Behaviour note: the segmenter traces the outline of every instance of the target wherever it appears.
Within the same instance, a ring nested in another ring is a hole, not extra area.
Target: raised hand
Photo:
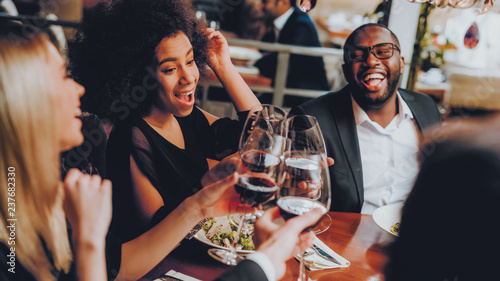
[[[282,225],[276,225],[273,221],[280,217],[279,211],[279,207],[274,207],[264,212],[264,215],[255,222],[254,242],[257,247],[257,250],[265,254],[269,257],[273,264],[276,271],[276,278],[279,279],[284,275],[286,267],[285,262],[299,253],[304,251],[313,244],[314,236],[313,232],[308,232],[302,233],[303,230],[318,221],[322,215],[321,209],[314,209],[309,212],[291,219]]]
[[[210,28],[207,29],[208,34],[208,38],[209,42],[208,41],[209,57],[209,66],[217,73],[220,68],[226,65],[231,62],[229,51],[228,43],[224,36],[220,32]]]
[[[90,176],[82,173],[78,169],[73,169],[68,172],[64,182],[65,197],[64,202],[64,207],[68,220],[72,227],[74,239],[76,238],[81,240],[100,241],[104,241],[110,224],[112,211],[111,198],[111,182],[107,180],[102,181],[101,177],[97,175]]]
[[[247,213],[256,211],[257,209],[241,203],[239,194],[235,190],[234,186],[238,183],[238,174],[234,173],[220,180],[216,181],[206,186],[192,197],[202,213],[202,217],[213,217],[236,213]]]
[[[241,159],[238,152],[228,156],[222,160],[217,165],[212,168],[202,177],[201,182],[202,186],[207,186],[215,182],[225,178],[230,175],[234,173],[239,165],[241,165]]]

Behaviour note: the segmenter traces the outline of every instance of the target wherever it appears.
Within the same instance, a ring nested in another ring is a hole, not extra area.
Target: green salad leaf
[[[213,243],[220,246],[227,247],[227,243],[224,243],[224,238],[228,240],[229,244],[233,243],[233,239],[234,240],[237,233],[237,226],[233,225],[230,225],[230,231],[226,230],[227,231],[221,231],[216,233],[210,238],[207,234],[214,224],[217,224],[216,219],[212,218],[203,225],[203,229],[208,239]],[[238,242],[237,245],[241,246],[241,251],[242,250],[251,250],[249,251],[255,250],[255,248],[251,234],[242,233]]]

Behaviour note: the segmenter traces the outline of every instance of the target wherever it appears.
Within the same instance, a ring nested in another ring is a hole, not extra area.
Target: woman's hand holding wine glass
[[[240,202],[255,207],[260,206],[265,203],[273,200],[278,189],[277,180],[280,171],[281,157],[284,142],[283,131],[283,123],[286,117],[286,112],[280,108],[270,105],[260,105],[256,108],[253,108],[248,117],[242,134],[240,139],[239,150],[241,160],[241,164],[237,166],[236,171],[239,176],[239,180],[235,187],[236,192],[239,193]],[[236,254],[236,245],[244,222],[253,223],[257,217],[252,214],[247,214],[242,216],[237,223],[238,227],[236,237],[234,237],[230,252],[212,249],[208,252],[214,257],[222,259],[224,263],[231,265],[237,264],[242,258]]]

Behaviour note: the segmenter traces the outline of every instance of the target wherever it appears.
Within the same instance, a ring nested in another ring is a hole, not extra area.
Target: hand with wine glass
[[[283,122],[286,116],[286,111],[272,105],[260,105],[252,109],[248,117],[242,134],[240,140],[239,151],[241,162],[236,168],[239,178],[238,184],[235,185],[236,192],[239,193],[241,203],[255,207],[259,207],[263,204],[274,199],[278,188],[277,181],[281,161],[280,158],[282,152],[284,139],[283,134]],[[233,240],[230,252],[213,249],[209,250],[209,254],[216,259],[220,259],[225,263],[231,265],[236,264],[243,258],[236,253],[236,246],[244,223],[253,224],[257,216],[250,213],[241,216],[236,223],[233,218],[233,223],[238,226],[237,233]]]
[[[315,237],[313,232],[303,232],[304,229],[308,227],[313,223],[319,220],[323,213],[320,209],[314,209],[310,212],[301,215],[289,220],[285,224],[277,225],[274,221],[280,217],[279,208],[274,207],[265,211],[263,215],[255,223],[255,230],[253,239],[258,251],[265,254],[270,260],[275,270],[277,281],[284,276],[286,268],[286,261],[292,258],[299,253],[304,251],[312,245]]]
[[[328,164],[323,137],[317,121],[314,117],[306,115],[297,115],[286,120],[286,135],[285,146],[282,159],[283,171],[278,181],[280,186],[280,190],[277,195],[277,204],[280,210],[280,215],[286,220],[303,214],[315,208],[319,208],[325,215],[330,208],[331,196]],[[305,274],[305,269],[302,252],[301,257],[300,274],[298,280],[303,281],[307,280]],[[307,228],[304,231],[314,230],[315,224]],[[317,232],[323,231],[327,229],[322,229]]]
[[[252,177],[258,177],[264,175],[260,173],[267,174],[276,182],[280,159],[283,148],[284,134],[284,123],[287,113],[282,109],[273,105],[265,104],[263,105],[258,105],[252,108],[245,123],[244,129],[240,137],[239,152],[243,164],[240,174],[252,174]],[[251,226],[258,217],[262,215],[263,211],[258,211],[252,214],[246,214],[244,222]],[[258,204],[264,209],[269,205],[261,206],[267,202],[274,202],[274,195],[273,197]],[[255,202],[247,202],[247,203],[255,206]],[[270,166],[273,170],[268,170]],[[242,194],[243,197],[248,197]]]

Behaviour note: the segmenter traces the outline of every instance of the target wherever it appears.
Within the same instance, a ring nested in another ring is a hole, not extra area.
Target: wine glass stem
[[[236,265],[237,261],[236,260],[237,255],[236,252],[236,247],[237,243],[239,240],[240,235],[243,223],[246,216],[246,214],[244,215],[242,215],[240,220],[238,226],[237,232],[231,244],[231,253],[228,258],[227,258],[223,261],[227,264],[229,264]]]
[[[299,276],[298,281],[307,281],[304,259],[304,252],[301,252],[300,257],[300,265]]]

